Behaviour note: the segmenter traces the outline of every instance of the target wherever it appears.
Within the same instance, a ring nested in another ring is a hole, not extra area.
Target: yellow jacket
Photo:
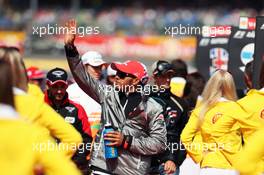
[[[245,97],[237,101],[242,107],[243,109],[249,113],[252,113],[253,115],[253,119],[258,121],[260,123],[260,127],[264,126],[264,105],[263,107],[264,101],[264,91],[252,89],[252,90],[249,91]],[[243,137],[246,145],[248,142],[248,138],[251,136],[252,132],[251,130],[243,130]]]
[[[192,141],[192,144],[199,148],[202,148],[203,143],[201,133],[199,130],[194,137]],[[203,98],[199,95],[197,98],[196,105],[195,107],[196,109],[199,105],[202,99]],[[188,153],[187,156],[189,156],[190,157]]]
[[[42,91],[37,85],[30,83],[28,85],[28,92],[27,93],[36,97],[42,100],[44,99],[44,95]]]
[[[238,153],[242,146],[241,135],[238,127],[245,128],[250,128],[252,129],[259,124],[255,121],[251,120],[252,116],[245,112],[237,103],[229,101],[222,101],[224,102],[219,102],[206,113],[203,122],[201,126],[200,124],[199,115],[201,108],[199,107],[195,109],[192,113],[188,122],[181,135],[181,139],[188,153],[191,157],[196,163],[200,163],[201,167],[208,167],[228,169],[232,169],[232,163],[234,160],[234,155]],[[202,148],[197,146],[193,145],[193,138],[199,130],[202,136],[203,144]]]
[[[0,153],[0,173],[4,175],[34,175],[33,171],[36,165],[40,165],[44,169],[45,174],[50,175],[80,175],[79,171],[78,171],[73,163],[61,153],[54,149],[53,150],[43,149],[42,150],[38,149],[41,144],[51,140],[48,135],[43,135],[42,131],[37,127],[25,122],[14,116],[6,116],[6,114],[3,114],[3,109],[0,113]],[[56,144],[52,142],[49,144],[53,144],[55,149]]]
[[[234,161],[234,165],[241,173],[241,175],[256,175],[258,171],[257,170],[262,167],[259,166],[261,166],[260,162],[262,161],[262,157],[264,156],[264,143],[263,139],[264,133],[264,129],[261,129],[255,133],[249,138],[249,142],[243,149],[243,151],[239,153],[235,162]]]
[[[257,90],[253,89],[249,91],[245,97],[239,100],[238,101],[238,102],[244,109],[246,111],[253,114],[253,119],[258,121],[260,125],[259,127],[264,127],[264,105],[263,107],[264,101],[264,89],[260,90]],[[246,130],[246,129],[242,131],[243,133],[243,138],[245,142],[245,145],[247,145],[247,143],[251,143],[248,140],[252,134],[252,130]],[[262,161],[262,165],[263,169],[260,171],[264,172],[264,157],[263,155]]]
[[[76,145],[82,143],[82,137],[75,128],[71,125],[65,122],[64,119],[49,106],[43,101],[31,95],[23,93],[21,91],[16,93],[15,98],[15,103],[16,109],[20,115],[20,116],[29,121],[42,127],[44,132],[50,135],[54,138],[60,139],[60,144],[61,150],[65,151],[66,155],[71,156],[75,153],[76,149]]]

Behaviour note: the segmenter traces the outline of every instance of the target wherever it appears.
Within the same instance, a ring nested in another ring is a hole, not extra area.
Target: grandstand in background
[[[62,35],[45,35],[43,36],[33,35],[33,27],[49,26],[63,26],[66,20],[74,17],[77,21],[79,26],[84,26],[99,27],[100,34],[87,36],[78,39],[77,46],[82,53],[90,49],[100,51],[106,58],[117,59],[141,59],[148,60],[181,58],[188,62],[192,62],[195,54],[196,39],[193,35],[183,36],[181,35],[172,37],[165,35],[165,27],[170,27],[182,25],[198,27],[216,25],[229,25],[238,26],[239,16],[249,16],[264,15],[264,1],[253,0],[249,1],[243,0],[229,0],[220,1],[198,0],[179,0],[175,1],[167,0],[150,0],[140,1],[128,0],[124,1],[116,0],[66,0],[62,2],[59,0],[48,0],[44,1],[36,0],[0,0],[0,44],[10,43],[21,47],[26,56],[37,58],[64,58],[63,41]]]

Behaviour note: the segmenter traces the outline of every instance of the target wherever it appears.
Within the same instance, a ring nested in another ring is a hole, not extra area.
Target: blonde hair
[[[4,60],[10,64],[11,68],[12,75],[13,79],[13,86],[21,89],[25,91],[29,90],[28,89],[28,80],[24,63],[21,55],[17,49],[15,48],[3,47],[1,48],[0,49],[0,59],[3,60]],[[7,74],[6,76],[8,76]]]
[[[232,75],[228,72],[224,70],[217,70],[211,77],[208,81],[203,91],[202,96],[202,100],[200,104],[201,110],[200,114],[199,115],[200,121],[203,122],[204,117],[207,111],[215,105],[219,100],[222,97],[226,98],[227,100],[234,101],[237,99],[236,89],[234,81]]]

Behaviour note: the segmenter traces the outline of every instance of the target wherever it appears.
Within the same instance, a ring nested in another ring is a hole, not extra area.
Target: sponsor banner
[[[205,78],[207,81],[212,74],[212,73],[219,69],[227,70],[228,68],[229,55],[228,50],[228,46],[229,38],[227,34],[226,36],[220,37],[221,36],[215,37],[204,37],[198,36],[197,39],[196,63],[198,69]]]
[[[256,88],[262,88],[259,86],[259,82],[261,74],[261,67],[263,63],[264,59],[264,49],[263,45],[264,37],[264,16],[258,16],[256,19],[256,27],[255,32],[256,30],[255,45],[255,50],[253,68],[253,87]],[[262,76],[264,76],[263,74]]]
[[[239,29],[248,30],[255,30],[256,26],[256,18],[254,17],[240,17],[239,25]]]
[[[253,60],[254,50],[255,31],[253,30],[243,30],[233,26],[232,30],[229,43],[229,57],[230,59],[228,65],[228,69],[232,74],[235,80],[236,85],[238,89],[245,89],[246,87],[244,81],[244,73],[245,65],[249,62]]]
[[[196,37],[191,37],[175,38],[164,36],[131,36],[127,37],[123,36],[118,36],[96,35],[91,35],[84,37],[77,37],[75,43],[80,53],[82,54],[90,50],[94,50],[99,52],[103,55],[107,57],[117,57],[133,59],[145,58],[154,59],[172,59],[181,58],[187,61],[191,61],[195,55],[196,41]],[[60,38],[57,40],[61,40],[64,38]],[[63,42],[62,40],[57,42]]]
[[[1,46],[5,45],[3,46],[15,47],[19,48],[22,52],[24,48],[24,44],[25,42],[26,36],[25,32],[19,31],[0,31],[0,46]]]

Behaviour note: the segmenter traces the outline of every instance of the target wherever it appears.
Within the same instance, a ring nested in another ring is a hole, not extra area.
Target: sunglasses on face
[[[93,69],[100,70],[102,69],[102,65],[98,65],[100,66],[91,66]]]
[[[53,89],[67,89],[68,85],[66,84],[61,83],[57,83],[51,86]]]
[[[116,73],[116,77],[117,76],[121,79],[123,79],[127,77],[131,77],[134,78],[136,77],[130,74],[119,71]]]
[[[164,78],[165,77],[162,73],[158,72],[154,72],[152,75],[152,76],[154,79],[159,78]]]

